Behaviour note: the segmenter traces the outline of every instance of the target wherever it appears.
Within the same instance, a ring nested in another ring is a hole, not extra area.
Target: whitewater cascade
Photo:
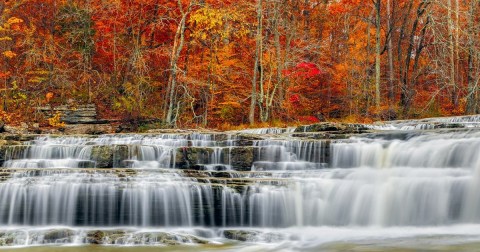
[[[82,228],[95,229],[203,229],[203,234],[229,228],[263,228],[380,226],[429,226],[480,223],[480,131],[464,129],[460,130],[430,131],[408,134],[358,134],[345,139],[331,140],[318,140],[306,137],[295,137],[292,130],[284,131],[275,136],[257,137],[246,136],[242,133],[182,133],[134,135],[106,135],[95,137],[62,136],[58,137],[41,136],[22,145],[6,146],[0,178],[0,225],[18,237],[7,245],[38,243],[59,243],[87,242],[87,234],[81,234]],[[25,238],[24,230],[38,230],[39,227],[61,227],[74,231],[76,239],[47,239],[45,234]],[[124,239],[118,243],[129,243]]]

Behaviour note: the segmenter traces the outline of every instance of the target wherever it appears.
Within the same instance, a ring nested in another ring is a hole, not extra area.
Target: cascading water
[[[0,183],[0,233],[0,245],[23,245],[56,243],[73,244],[93,243],[112,244],[165,244],[165,235],[180,243],[199,243],[199,239],[238,238],[242,240],[267,241],[289,239],[299,233],[310,233],[312,229],[336,228],[342,232],[360,227],[388,232],[400,227],[416,227],[421,234],[425,228],[480,224],[480,132],[473,130],[426,132],[406,135],[365,134],[342,140],[323,140],[305,139],[288,136],[258,138],[243,137],[244,133],[218,134],[189,133],[148,135],[107,135],[96,137],[39,137],[25,144],[6,148]],[[60,232],[51,238],[53,230]]]

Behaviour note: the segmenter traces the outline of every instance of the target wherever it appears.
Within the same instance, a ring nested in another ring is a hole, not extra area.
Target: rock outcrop
[[[61,121],[62,121],[68,124],[101,124],[107,122],[104,120],[99,120],[97,117],[97,113],[96,108],[94,104],[84,104],[86,105],[71,106],[63,105],[54,107],[48,106],[42,107],[38,107],[37,110],[42,113],[47,117],[51,117],[57,113],[61,113]]]

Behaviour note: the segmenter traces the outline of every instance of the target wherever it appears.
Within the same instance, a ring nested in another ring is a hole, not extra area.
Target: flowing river
[[[336,135],[338,129],[313,130],[309,127],[293,129],[262,129],[239,132],[207,133],[190,132],[88,136],[37,136],[33,140],[2,147],[3,163],[0,172],[0,250],[25,251],[90,251],[155,251],[160,247],[167,251],[448,251],[470,251],[480,247],[480,135],[477,116],[421,121],[403,121],[374,125],[351,125],[351,129],[364,128],[358,132]]]

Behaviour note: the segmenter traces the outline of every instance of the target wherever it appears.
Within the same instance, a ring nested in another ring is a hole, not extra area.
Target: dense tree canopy
[[[5,120],[46,120],[37,115],[34,108],[42,105],[95,103],[104,117],[121,119],[158,118],[171,125],[188,126],[228,127],[233,125],[278,122],[313,122],[324,119],[341,118],[353,121],[477,113],[480,107],[478,100],[480,73],[480,0],[374,0],[370,1],[348,0],[252,0],[246,1],[210,0],[17,0],[0,2],[0,116]]]

